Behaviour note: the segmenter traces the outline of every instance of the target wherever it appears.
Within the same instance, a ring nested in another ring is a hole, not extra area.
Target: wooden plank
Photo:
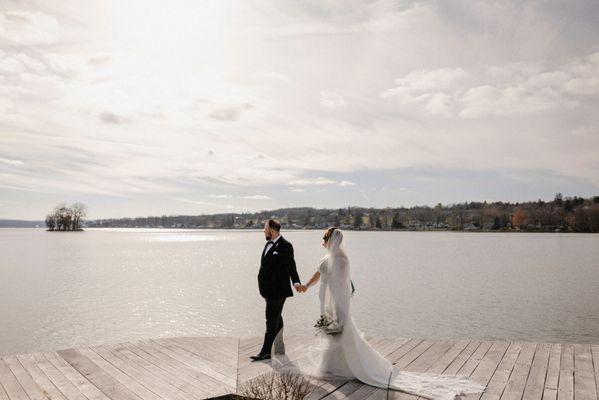
[[[394,365],[401,370],[405,368],[430,348],[434,345],[434,341],[428,340],[424,340],[407,352],[401,357],[393,362]]]
[[[35,353],[27,355],[44,374],[61,393],[69,400],[87,400],[87,397],[82,394],[73,384],[73,383],[66,378],[42,353]]]
[[[571,344],[563,344],[562,347],[558,386],[557,396],[558,400],[574,400],[574,346]]]
[[[442,340],[440,341],[435,341],[432,346],[405,367],[404,366],[404,370],[418,372],[427,370],[435,361],[441,357],[452,347],[454,343],[448,340]]]
[[[470,379],[485,386],[487,386],[500,365],[509,347],[509,343],[502,341],[495,341],[478,364],[470,376]],[[479,400],[484,392],[482,393],[477,393],[469,394],[463,398],[466,400]]]
[[[432,373],[443,373],[449,366],[467,347],[470,344],[471,340],[457,340],[453,345],[450,350],[446,353],[436,362],[433,365],[428,371]]]
[[[500,398],[502,400],[521,400],[531,366],[537,345],[536,343],[525,342],[523,345],[515,365],[503,393]]]
[[[447,374],[456,374],[463,367],[470,357],[472,357],[477,350],[483,345],[483,342],[478,340],[471,340],[461,353],[460,352],[457,356],[451,363],[443,372]]]
[[[17,358],[23,368],[39,388],[46,399],[53,400],[66,400],[65,396],[60,391],[48,378],[37,365],[32,357],[28,355],[21,355]]]
[[[236,379],[233,378],[216,370],[208,363],[204,360],[199,358],[191,353],[185,351],[179,347],[166,343],[162,343],[154,340],[150,340],[159,346],[160,351],[179,361],[184,363],[193,368],[207,375],[211,376],[215,379],[224,383],[225,385],[234,387],[236,384]]]
[[[532,363],[528,379],[523,394],[522,400],[542,400],[543,395],[548,364],[551,349],[551,345],[546,343],[539,343],[537,347]]]
[[[160,377],[154,375],[140,366],[132,362],[122,355],[114,351],[108,346],[93,346],[91,349],[119,369],[144,386],[164,399],[175,400],[189,400],[193,398],[172,385],[169,381],[166,381]]]
[[[42,391],[29,374],[24,368],[19,361],[16,356],[9,356],[4,358],[5,363],[11,370],[14,375],[19,382],[26,393],[31,400],[46,400],[46,396],[42,392]]]
[[[456,342],[449,351],[430,366],[425,372],[444,373],[448,373],[453,374],[462,372],[461,369],[466,361],[471,357],[480,346],[480,342],[474,341],[467,340]],[[350,398],[353,400],[381,400],[385,399],[402,400],[416,400],[420,397],[397,391],[389,391],[381,389],[370,389],[370,387],[365,386],[352,394]],[[449,369],[452,365],[453,369]]]
[[[238,356],[237,347],[237,340],[228,338],[170,338],[168,341],[193,353],[213,364],[222,366],[223,370],[228,371],[236,369]],[[216,340],[218,339],[228,339],[226,340]]]
[[[139,356],[127,348],[118,346],[114,351],[130,360],[134,364],[139,366],[148,371],[153,375],[162,379],[178,389],[182,392],[193,398],[200,398],[209,396],[209,392],[181,378],[181,374],[168,372],[168,370],[161,365],[157,365]]]
[[[0,400],[10,400],[7,393],[6,392],[3,387],[1,383],[0,386]]]
[[[597,394],[591,347],[589,344],[574,344],[574,377],[575,381],[574,390],[574,398],[577,400],[597,400]]]
[[[404,344],[394,351],[392,351],[387,357],[393,364],[407,353],[412,350],[417,346],[421,344],[425,340],[419,339],[415,339],[413,338]]]
[[[390,338],[385,341],[385,342],[386,343],[381,346],[380,353],[386,357],[389,357],[391,353],[392,353],[400,348],[410,340],[409,338],[404,338],[396,339]]]
[[[57,354],[77,370],[112,400],[139,400],[141,399],[111,375],[104,371],[99,366],[76,350],[75,349],[59,350]]]
[[[154,348],[150,342],[144,341],[138,341],[127,347],[132,351],[140,356],[145,358],[165,368],[172,373],[179,374],[182,378],[193,382],[208,391],[211,395],[221,393],[225,387],[235,389],[225,385],[221,382],[216,380],[210,376],[202,373],[160,352]]]
[[[494,343],[493,341],[483,341],[480,345],[472,354],[458,371],[460,375],[465,375],[470,376],[474,371],[480,362],[484,357]]]
[[[240,356],[237,381],[239,385],[263,373],[271,372],[272,368],[268,362],[253,362],[248,358],[241,358]],[[315,343],[315,340],[319,340],[319,338],[312,338],[300,337],[294,339],[293,350],[287,353],[287,356],[280,358],[283,363],[283,366],[291,363],[300,364],[306,360],[306,353],[309,349],[309,347]]]
[[[12,400],[30,400],[27,394],[12,372],[6,363],[4,359],[0,359],[0,384],[4,389],[8,397]]]
[[[552,343],[551,347],[548,364],[543,393],[543,400],[557,400],[557,394],[559,375],[560,366],[561,360],[561,344],[557,343]]]
[[[49,352],[42,355],[73,384],[77,389],[80,392],[89,400],[110,400],[109,397],[100,390],[87,379],[81,373],[55,352]]]
[[[598,394],[598,398],[599,396],[599,345],[593,344],[591,347],[594,369],[596,387],[596,391]]]
[[[145,400],[162,400],[162,398],[142,385],[109,362],[104,359],[90,348],[77,348],[78,351],[120,382],[132,392],[136,394],[139,397]]]
[[[365,398],[364,396],[372,394],[378,388],[366,385],[356,380],[349,380],[338,387],[331,393],[322,398],[324,400],[355,398]],[[377,341],[373,340],[371,343],[380,354],[386,355],[380,352],[387,347],[388,351],[396,351],[398,344],[400,345],[408,341],[410,339],[405,339],[400,341],[385,339],[381,341]],[[419,360],[421,366],[426,362],[422,356]],[[371,389],[366,391],[365,390],[359,391],[359,390],[365,387]],[[379,348],[377,350],[374,344]],[[442,347],[444,343],[440,343]]]
[[[500,363],[488,383],[485,392],[481,395],[481,400],[499,400],[504,390],[515,365],[523,345],[521,342],[511,342]]]
[[[561,361],[561,344],[557,343],[552,343],[550,353],[545,383],[545,389],[548,389],[557,391],[558,387],[559,374]]]

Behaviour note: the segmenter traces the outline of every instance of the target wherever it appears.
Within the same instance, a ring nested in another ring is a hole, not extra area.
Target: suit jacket
[[[293,245],[281,236],[265,255],[262,250],[260,269],[258,275],[258,283],[261,296],[268,299],[273,299],[284,298],[293,296],[290,280],[294,283],[301,283],[296,268],[294,257]]]

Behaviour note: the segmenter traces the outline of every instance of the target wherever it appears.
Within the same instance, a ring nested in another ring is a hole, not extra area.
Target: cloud
[[[225,199],[232,198],[232,196],[231,195],[223,194],[211,194],[207,197],[218,199]]]
[[[251,104],[247,103],[242,104],[218,108],[212,111],[208,114],[209,118],[220,121],[237,121],[240,117],[243,112],[253,109],[255,107]]]
[[[357,185],[353,182],[349,181],[342,181],[337,184],[340,186],[352,186]]]
[[[573,109],[582,105],[591,97],[599,98],[599,52],[574,59],[563,64],[556,69],[552,69],[541,63],[512,63],[487,67],[481,70],[473,70],[467,71],[461,68],[450,69],[446,68],[424,71],[414,71],[396,80],[397,86],[382,92],[380,97],[397,99],[400,104],[413,108],[427,114],[451,118],[482,118],[490,116],[513,116],[544,113],[564,109]]]
[[[343,108],[348,104],[345,98],[339,94],[332,92],[328,92],[324,91],[320,93],[320,99],[321,103],[324,107],[333,108]]]
[[[272,198],[268,196],[264,195],[248,195],[244,196],[239,196],[240,199],[259,200],[272,200]]]
[[[98,55],[100,56],[96,56],[88,58],[87,63],[94,66],[99,66],[104,65],[110,63],[111,59],[111,57],[107,55]]]
[[[46,45],[56,42],[61,36],[61,29],[55,17],[41,12],[4,11],[6,12],[0,12],[0,45],[23,45],[27,46],[36,45]]]
[[[292,192],[299,193],[304,192],[307,190],[300,188],[290,188],[290,191]]]
[[[131,122],[131,118],[123,116],[109,112],[102,112],[99,116],[100,119],[103,123],[117,125],[121,125],[126,124]]]
[[[24,164],[23,161],[15,159],[0,158],[0,162],[11,165],[22,165]]]
[[[287,183],[288,186],[320,186],[327,185],[348,186],[352,186],[356,183],[349,181],[337,181],[323,177],[318,177],[311,179],[299,179],[288,182]]]

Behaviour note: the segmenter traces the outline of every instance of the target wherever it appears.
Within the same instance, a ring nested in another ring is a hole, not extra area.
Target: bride
[[[350,269],[349,260],[343,245],[343,232],[337,228],[329,228],[323,238],[323,245],[329,253],[322,259],[318,270],[306,284],[306,289],[320,281],[319,291],[321,318],[318,324],[327,334],[318,348],[313,347],[309,354],[312,367],[310,375],[321,376],[333,376],[359,380],[366,384],[386,389],[393,389],[436,400],[452,400],[457,396],[483,392],[486,387],[461,376],[410,372],[401,370],[379,353],[365,340],[353,321],[350,304],[352,285],[350,279]]]

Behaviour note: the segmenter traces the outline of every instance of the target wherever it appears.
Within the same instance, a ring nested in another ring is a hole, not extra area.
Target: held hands
[[[304,285],[298,284],[300,285],[295,285],[295,288],[297,292],[302,293],[306,292],[308,289],[308,287]]]

